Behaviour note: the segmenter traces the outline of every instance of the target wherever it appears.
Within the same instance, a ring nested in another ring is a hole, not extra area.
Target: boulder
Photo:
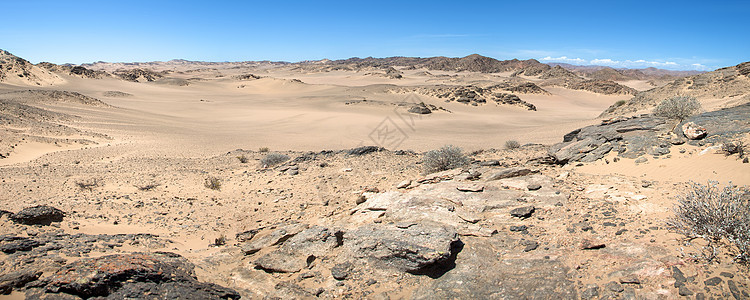
[[[60,210],[50,206],[41,205],[37,206],[26,208],[17,213],[13,214],[10,218],[16,223],[28,225],[49,225],[53,222],[61,222],[64,217],[64,213]]]
[[[691,140],[697,140],[706,137],[707,133],[707,131],[705,127],[700,126],[693,122],[689,122],[682,125],[682,130],[685,136],[686,137]]]
[[[527,207],[522,207],[516,208],[510,211],[510,215],[514,217],[522,218],[523,219],[531,217],[531,216],[535,210],[535,206],[525,206]]]
[[[422,103],[420,104],[411,106],[408,110],[408,112],[418,114],[429,114],[433,112],[427,107],[426,107],[424,103]]]
[[[461,242],[455,228],[439,224],[420,223],[407,226],[383,225],[365,225],[344,234],[344,245],[356,258],[367,259],[377,266],[394,269],[415,274],[425,274],[439,268],[449,266],[461,247]]]

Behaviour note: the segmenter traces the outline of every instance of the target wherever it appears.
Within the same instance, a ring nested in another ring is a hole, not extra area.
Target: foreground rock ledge
[[[240,295],[235,291],[215,284],[199,282],[194,274],[194,265],[181,256],[173,253],[165,252],[135,253],[124,255],[111,255],[95,258],[85,258],[66,265],[50,276],[29,284],[30,287],[36,287],[27,292],[27,299],[67,299],[99,297],[106,299],[136,299],[149,298],[157,295],[164,299],[239,299]]]

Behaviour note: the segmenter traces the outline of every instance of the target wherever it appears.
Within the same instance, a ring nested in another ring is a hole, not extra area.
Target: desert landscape
[[[134,63],[34,64],[5,50],[0,55],[0,299],[307,299],[312,298],[389,299],[750,299],[748,213],[750,174],[750,62],[706,72],[547,64],[534,60],[498,60],[487,56],[355,58],[341,60],[213,62],[178,60]],[[721,226],[702,232],[678,222],[691,193],[722,194],[736,206],[710,206],[733,231]],[[670,99],[694,99],[701,107],[678,119],[661,113],[660,102]]]

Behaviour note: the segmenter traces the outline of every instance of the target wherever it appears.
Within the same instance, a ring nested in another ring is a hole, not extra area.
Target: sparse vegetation
[[[265,153],[270,151],[271,150],[267,147],[260,147],[258,151],[261,153]]]
[[[701,105],[695,97],[687,96],[677,96],[662,101],[654,110],[654,115],[671,119],[681,122],[685,119],[700,111]]]
[[[266,168],[275,166],[280,164],[289,160],[291,158],[287,155],[278,153],[270,153],[261,159],[261,165]]]
[[[616,102],[615,103],[613,106],[614,107],[619,107],[625,104],[626,102],[626,100],[620,100]]]
[[[85,190],[92,190],[97,187],[99,187],[102,183],[100,179],[96,178],[93,178],[81,181],[77,181],[76,184],[80,189]]]
[[[241,155],[236,157],[239,161],[240,163],[244,163],[243,164],[248,162],[249,161],[247,157],[245,155]]]
[[[135,185],[135,187],[142,191],[150,191],[161,185],[158,183],[148,183],[150,184],[140,185]]]
[[[520,144],[518,141],[514,140],[509,140],[505,142],[505,148],[508,149],[515,149],[520,148]]]
[[[221,182],[222,181],[218,178],[213,176],[208,176],[210,177],[207,177],[204,184],[206,188],[208,188],[214,190],[220,190],[222,185]]]
[[[463,153],[461,148],[451,145],[447,145],[440,148],[440,149],[428,151],[424,156],[422,163],[424,173],[430,173],[453,169],[456,168],[465,166],[469,164],[469,158]]]
[[[721,189],[716,181],[709,181],[707,185],[691,183],[691,190],[680,198],[674,210],[675,216],[668,221],[668,226],[673,230],[686,236],[690,239],[701,238],[708,242],[707,250],[708,254],[704,253],[704,258],[710,261],[716,257],[718,245],[726,244],[735,254],[735,260],[747,263],[750,256],[750,194],[738,187],[734,186],[730,183]]]
[[[226,244],[226,238],[224,234],[221,234],[220,236],[214,239],[214,243],[213,246],[221,246]]]
[[[722,153],[723,151],[726,156],[729,156],[733,154],[738,154],[739,158],[744,158],[745,156],[745,149],[746,147],[742,141],[734,141],[732,142],[727,142],[722,144]]]

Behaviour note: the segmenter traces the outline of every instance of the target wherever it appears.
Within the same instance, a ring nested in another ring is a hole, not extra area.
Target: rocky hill
[[[76,76],[83,78],[91,78],[98,79],[107,77],[112,76],[108,73],[103,71],[96,71],[80,66],[68,65],[70,64],[58,65],[53,63],[47,62],[43,62],[36,65],[40,67],[48,70],[52,72]]]
[[[635,79],[642,80],[668,78],[676,78],[697,75],[704,73],[703,71],[689,70],[680,71],[661,69],[652,67],[639,69],[613,68],[605,66],[593,65],[582,66],[563,63],[547,63],[551,66],[559,66],[575,73],[581,76],[589,77],[593,79],[597,79],[596,77],[608,74],[619,76],[624,76],[625,80],[630,80]],[[591,75],[603,70],[605,70],[603,74]],[[606,78],[597,78],[601,80]],[[605,79],[609,81],[613,79]]]
[[[639,111],[648,110],[654,107],[662,100],[679,95],[692,96],[703,102],[711,101],[720,103],[719,107],[730,107],[750,102],[750,61],[735,66],[723,68],[712,72],[680,78],[660,87],[638,93],[630,100],[611,107],[602,113],[602,117],[617,115],[633,114]]]
[[[47,86],[64,82],[60,77],[50,71],[36,66],[27,61],[8,52],[0,49],[0,82],[15,84],[26,85]]]
[[[427,58],[411,57],[398,57],[376,58],[371,57],[363,58],[351,58],[343,60],[327,60],[302,62],[294,64],[297,67],[309,70],[313,69],[334,70],[356,70],[368,67],[376,68],[399,67],[406,67],[410,69],[423,68],[430,70],[453,71],[459,72],[464,71],[487,73],[493,73],[513,71],[521,71],[522,75],[535,76],[550,69],[550,66],[533,59],[525,60],[511,59],[513,60],[500,60],[476,54],[467,56],[458,58],[442,57],[431,57]]]

